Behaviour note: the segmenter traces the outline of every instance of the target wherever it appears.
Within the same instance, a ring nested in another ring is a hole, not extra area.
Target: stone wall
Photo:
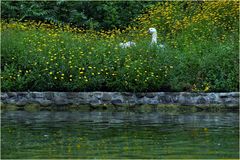
[[[148,104],[152,105],[163,104],[189,105],[194,106],[201,106],[218,105],[230,107],[239,107],[239,92],[217,93],[200,93],[178,92],[160,92],[140,93],[118,92],[1,92],[1,104],[11,104],[19,106],[23,106],[29,104],[39,104],[43,106],[58,105],[103,105],[107,104],[112,105],[143,105]]]

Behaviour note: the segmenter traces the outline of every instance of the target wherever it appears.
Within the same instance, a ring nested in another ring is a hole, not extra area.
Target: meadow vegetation
[[[18,21],[11,19],[2,19],[1,24],[1,91],[127,91],[136,92],[159,91],[188,91],[199,92],[238,91],[239,87],[239,1],[189,1],[185,2],[171,1],[153,3],[146,11],[133,19],[130,25],[122,29],[116,28],[109,30],[100,29],[96,30],[74,26],[69,24],[60,25],[51,21],[40,21],[29,20]],[[150,45],[151,37],[147,32],[149,27],[155,27],[158,31],[158,41],[165,44],[166,48],[162,49]],[[126,41],[134,41],[137,45],[133,47],[124,49],[119,47],[119,43]]]

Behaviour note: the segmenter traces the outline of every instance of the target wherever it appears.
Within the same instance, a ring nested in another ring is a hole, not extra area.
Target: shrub
[[[160,2],[152,6],[148,12],[135,20],[134,23],[125,30],[116,29],[109,31],[103,31],[85,30],[68,25],[58,26],[47,23],[41,23],[32,21],[20,22],[2,22],[1,29],[2,42],[1,55],[2,60],[1,67],[1,72],[2,91],[79,91],[130,91],[134,92],[157,91],[238,91],[239,83],[239,73],[238,40],[238,2],[228,1],[224,2]],[[162,49],[149,45],[150,41],[150,36],[146,32],[149,26],[156,27],[159,32],[159,40],[165,42],[166,48]],[[136,42],[137,46],[131,48],[123,49],[119,47],[119,42],[131,40]]]

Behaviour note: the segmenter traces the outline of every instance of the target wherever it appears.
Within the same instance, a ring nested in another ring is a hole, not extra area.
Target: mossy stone
[[[24,110],[30,112],[35,112],[40,111],[40,105],[38,104],[29,104],[24,106]]]
[[[15,105],[13,105],[9,104],[5,106],[5,109],[8,111],[14,111],[18,110],[19,107]]]

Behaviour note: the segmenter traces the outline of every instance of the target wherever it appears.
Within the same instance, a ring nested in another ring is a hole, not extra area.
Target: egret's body
[[[128,48],[134,46],[136,46],[136,43],[131,41],[127,41],[129,42],[121,43],[118,45],[122,48]]]
[[[152,35],[152,39],[150,44],[153,45],[157,45],[157,47],[161,48],[165,48],[164,44],[157,44],[157,30],[154,28],[149,28],[148,32]]]

